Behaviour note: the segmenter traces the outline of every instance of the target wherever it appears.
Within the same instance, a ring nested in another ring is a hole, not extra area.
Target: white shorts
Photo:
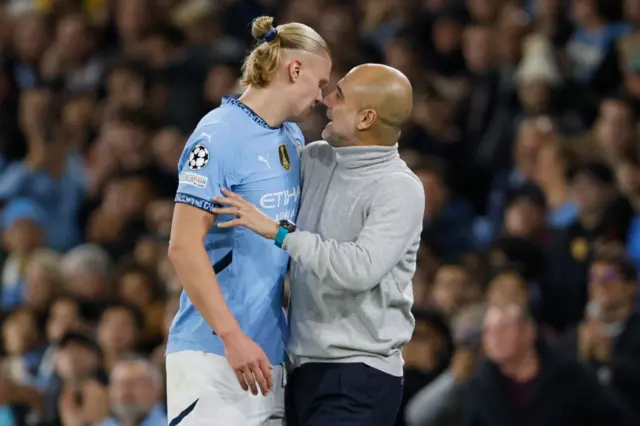
[[[273,366],[273,390],[266,396],[254,395],[249,391],[242,390],[235,374],[223,356],[197,351],[185,351],[171,354],[166,356],[168,417],[171,426],[284,426],[284,397],[285,373],[282,366]]]

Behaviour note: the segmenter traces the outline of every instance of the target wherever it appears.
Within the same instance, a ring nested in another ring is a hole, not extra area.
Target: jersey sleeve
[[[233,184],[233,170],[231,162],[232,154],[226,150],[231,146],[223,141],[213,140],[209,134],[201,132],[191,136],[185,147],[179,162],[179,182],[175,202],[186,204],[211,212],[214,207],[219,207],[212,199],[221,195],[221,188],[231,188]]]

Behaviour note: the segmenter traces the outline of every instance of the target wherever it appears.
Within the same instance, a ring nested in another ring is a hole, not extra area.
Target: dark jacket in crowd
[[[611,361],[606,365],[595,360],[589,361],[587,366],[595,373],[602,384],[610,386],[632,411],[635,425],[640,425],[640,314],[633,314],[622,326],[620,333],[617,337],[613,337]],[[558,342],[558,353],[570,355],[578,360],[578,331],[577,327],[568,331]]]
[[[464,398],[465,426],[615,426],[630,425],[630,417],[623,403],[611,392],[599,384],[595,376],[576,361],[558,355],[545,344],[540,344],[541,369],[537,378],[528,383],[517,383],[504,376],[492,361],[484,360],[468,384]]]

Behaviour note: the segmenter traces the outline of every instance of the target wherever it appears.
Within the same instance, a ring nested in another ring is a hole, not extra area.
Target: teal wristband
[[[276,247],[282,248],[282,245],[286,236],[289,232],[287,229],[282,226],[280,226],[274,239]]]

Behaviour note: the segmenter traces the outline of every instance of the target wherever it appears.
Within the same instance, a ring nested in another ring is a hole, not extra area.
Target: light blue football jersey
[[[175,200],[210,212],[215,206],[212,197],[221,196],[220,188],[227,188],[254,204],[275,220],[288,219],[295,222],[300,200],[300,154],[305,140],[297,124],[285,123],[278,128],[272,128],[248,107],[236,99],[227,97],[220,106],[204,116],[188,140],[179,162],[179,185]],[[288,331],[283,306],[283,289],[289,258],[287,252],[276,247],[274,243],[244,228],[222,229],[213,226],[206,235],[205,246],[227,304],[244,332],[263,349],[273,365],[284,363]],[[167,346],[167,353],[194,350],[224,355],[223,345],[183,291],[181,297],[179,310],[171,326]],[[215,222],[231,220],[233,216],[218,216]]]

